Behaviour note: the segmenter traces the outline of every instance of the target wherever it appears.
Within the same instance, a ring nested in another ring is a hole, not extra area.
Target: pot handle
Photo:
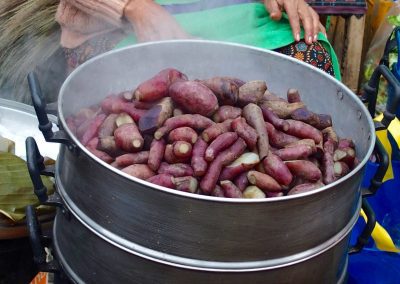
[[[367,217],[367,222],[363,230],[360,235],[357,239],[357,243],[352,247],[349,250],[349,254],[357,253],[361,251],[363,247],[367,244],[376,224],[376,218],[375,214],[373,210],[369,204],[366,198],[362,198],[362,208]]]
[[[375,153],[377,154],[379,162],[378,168],[376,172],[370,182],[370,186],[367,188],[362,188],[362,197],[366,197],[374,195],[379,188],[382,184],[383,179],[387,171],[389,164],[389,157],[383,145],[379,139],[376,139],[375,146]]]
[[[391,122],[395,117],[396,109],[399,104],[400,100],[400,83],[393,74],[387,66],[380,64],[374,71],[370,79],[364,89],[366,98],[365,96],[364,100],[368,103],[368,109],[372,117],[375,117],[376,104],[377,98],[378,88],[379,90],[380,77],[383,76],[393,88],[393,102],[386,105],[386,109],[383,114],[384,116],[381,122],[375,122],[375,130],[381,130],[387,128]]]
[[[44,137],[47,142],[53,142],[65,144],[70,150],[76,150],[77,148],[68,137],[64,130],[60,130],[54,133],[52,129],[53,125],[49,120],[47,114],[47,107],[45,98],[42,93],[39,81],[35,72],[30,72],[27,78],[33,104],[39,123],[39,129],[43,134]]]
[[[40,271],[45,272],[60,272],[60,266],[57,260],[53,259],[51,262],[46,262],[46,254],[44,246],[50,246],[51,239],[42,235],[41,228],[38,221],[34,207],[32,205],[28,205],[25,210],[26,214],[26,220],[30,243],[32,248],[34,261],[38,267]]]
[[[43,157],[40,153],[37,146],[35,139],[32,137],[28,137],[26,140],[27,166],[34,188],[34,192],[38,198],[41,204],[46,205],[53,206],[61,208],[62,212],[68,217],[69,213],[68,209],[64,206],[60,197],[57,192],[49,196],[47,194],[47,188],[45,187],[41,178],[41,175],[54,176],[54,166],[45,166]]]

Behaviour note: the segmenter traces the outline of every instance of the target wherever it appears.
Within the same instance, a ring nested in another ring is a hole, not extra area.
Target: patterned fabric
[[[320,69],[333,76],[334,76],[334,71],[330,55],[320,42],[318,42],[308,45],[303,41],[299,41],[301,42],[291,44],[282,48],[277,49],[276,51],[281,53],[295,58],[310,64]]]
[[[78,66],[90,59],[96,56],[106,52],[112,50],[121,39],[127,36],[120,32],[115,32],[98,36],[88,40],[76,48],[68,49],[70,48],[64,48],[64,53],[67,61],[68,73],[72,72]]]
[[[324,71],[333,76],[334,76],[334,72],[330,55],[322,45],[322,44],[318,42],[308,46],[303,40],[298,43],[294,43],[276,50],[278,52],[295,58],[310,64]],[[70,72],[81,64],[90,59],[105,52],[112,50],[120,40],[123,37],[115,35],[112,37],[100,36],[87,41],[79,47],[72,49],[63,48],[64,49],[69,71]]]

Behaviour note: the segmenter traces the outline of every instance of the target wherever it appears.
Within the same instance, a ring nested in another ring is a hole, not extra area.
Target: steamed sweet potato
[[[220,180],[231,180],[236,177],[242,173],[251,169],[260,162],[259,156],[258,155],[254,153],[249,152],[243,154],[238,158],[230,164],[223,168],[223,169],[219,177]]]
[[[212,116],[214,112],[218,109],[218,101],[216,96],[208,87],[201,83],[193,81],[178,81],[171,85],[169,89],[169,94],[173,101],[179,105],[183,109],[193,114],[199,114],[208,117]]]
[[[92,138],[86,145],[86,149],[87,148],[97,149],[97,148],[99,144],[99,138],[97,137]],[[0,137],[1,139],[1,135]]]
[[[175,187],[175,185],[173,182],[173,176],[168,174],[159,174],[151,177],[146,180],[147,181],[157,185],[166,187],[172,189],[176,188]]]
[[[173,177],[172,180],[176,190],[192,193],[196,193],[198,190],[198,183],[197,179],[191,176],[186,176],[182,177]]]
[[[192,155],[192,144],[189,143],[185,141],[177,141],[173,143],[173,152],[176,157],[180,159],[190,158]]]
[[[293,176],[289,169],[288,168],[282,160],[276,155],[270,152],[267,157],[263,160],[263,166],[266,174],[267,174],[277,181],[280,184],[287,186],[292,182]]]
[[[228,77],[215,77],[200,81],[202,83],[212,90],[221,105],[235,105],[238,98],[239,88],[235,81]]]
[[[292,161],[286,161],[285,163],[293,175],[303,178],[309,181],[315,181],[313,182],[320,180],[322,176],[322,174],[319,168],[313,163],[309,161],[305,160],[294,160]]]
[[[278,191],[282,191],[282,187],[281,186],[277,181],[267,174],[255,171],[249,171],[247,175],[248,180],[251,184],[256,186],[262,190],[265,191],[271,191],[275,192]]]
[[[284,119],[290,117],[293,112],[297,109],[302,108],[305,106],[303,102],[289,103],[284,101],[280,101],[274,100],[276,101],[263,101],[261,105],[261,106],[265,107],[269,107],[278,117]]]
[[[210,195],[212,196],[219,197],[225,197],[224,195],[224,191],[222,189],[219,185],[216,185],[216,186],[212,191]]]
[[[245,140],[245,141],[247,145],[250,150],[254,150],[256,147],[257,143],[258,135],[255,129],[248,125],[245,119],[241,117],[238,117],[232,121],[231,126],[232,130],[236,132],[238,136]]]
[[[212,125],[206,129],[202,132],[202,137],[204,141],[209,142],[210,142],[222,134],[227,132],[231,131],[231,124],[232,120],[230,119],[227,120],[221,123],[217,123]]]
[[[355,157],[355,151],[353,148],[347,147],[342,147],[344,148],[336,149],[333,156],[333,160],[336,162],[338,161],[346,163],[348,166],[352,168],[353,166],[354,161]]]
[[[93,118],[100,113],[91,108],[81,108],[73,117],[69,117],[68,120],[72,120],[75,126],[78,127],[83,123]]]
[[[171,164],[167,164],[169,163],[162,162],[158,170],[158,174],[169,174],[175,177],[192,176],[193,176],[193,170],[190,165],[181,163]]]
[[[138,86],[134,93],[134,97],[136,101],[150,102],[155,101],[167,96],[170,85],[178,81],[183,81],[187,80],[187,76],[179,71],[171,68],[168,68],[161,71],[151,78],[145,81]]]
[[[172,117],[166,120],[163,127],[160,128],[155,132],[154,137],[158,140],[160,139],[174,129],[181,127],[188,127],[192,128],[196,130],[202,130],[207,128],[216,123],[206,117],[202,116],[198,114],[185,114],[180,116]]]
[[[177,116],[185,114],[186,113],[182,112],[184,111],[178,108],[174,108],[173,113],[174,118],[176,116]]]
[[[165,146],[164,159],[165,161],[170,164],[183,163],[187,163],[189,160],[190,162],[190,157],[188,158],[178,158],[174,153],[174,148],[172,144],[168,144]]]
[[[141,150],[143,146],[144,142],[144,140],[137,127],[135,123],[127,123],[129,124],[124,124],[119,127],[114,131],[114,135],[117,146],[123,150],[129,152],[136,152]]]
[[[116,167],[121,167],[123,168],[133,164],[146,164],[148,163],[149,155],[149,151],[140,151],[142,152],[124,154],[115,158],[115,162],[114,162]]]
[[[316,182],[314,183],[306,183],[298,185],[294,187],[289,191],[287,195],[293,195],[302,193],[311,191],[321,187],[325,185],[324,184],[320,182]]]
[[[329,184],[333,182],[337,179],[334,172],[334,161],[333,157],[336,146],[335,141],[331,140],[333,139],[328,138],[328,139],[323,145],[324,152],[322,162],[322,166],[323,180],[324,184]]]
[[[244,191],[243,192],[243,196],[244,198],[255,199],[266,198],[266,196],[264,192],[259,188],[258,187],[253,185],[254,186],[250,186],[246,187]]]
[[[213,120],[217,123],[219,123],[229,119],[234,119],[241,116],[242,112],[242,109],[237,107],[226,105],[221,105],[213,116]]]
[[[196,142],[193,147],[192,154],[191,165],[193,169],[194,173],[195,176],[200,177],[198,176],[203,176],[206,172],[208,165],[204,157],[205,157],[205,152],[208,146],[208,145],[203,139],[199,138]]]
[[[229,147],[237,140],[238,136],[235,132],[227,132],[220,135],[212,141],[210,145],[207,148],[205,154],[205,160],[209,162],[215,159],[216,156],[223,150],[224,150]]]
[[[165,148],[165,143],[163,139],[159,140],[153,139],[152,144],[151,142],[150,149],[148,159],[148,165],[153,171],[157,171],[159,167],[164,156]]]
[[[266,121],[270,122],[275,128],[283,131],[287,131],[289,127],[289,125],[285,120],[278,117],[270,108],[265,106],[261,106],[262,113],[265,120]]]
[[[104,114],[100,114],[90,120],[91,121],[86,129],[86,130],[82,136],[81,141],[82,144],[85,145],[93,138],[98,136],[98,133],[99,129],[106,117],[106,115]]]
[[[266,85],[265,81],[257,80],[253,81],[250,81],[246,83],[239,88],[238,96],[238,100],[237,101],[240,106],[244,106],[250,103],[254,103],[255,104],[259,103],[262,99],[264,94],[267,89],[267,85]]]
[[[230,198],[242,198],[243,196],[243,195],[239,188],[237,188],[235,184],[228,180],[223,180],[225,181],[221,181],[220,184],[224,192],[224,196]]]
[[[296,142],[300,140],[300,139],[294,136],[285,133],[275,129],[275,127],[271,124],[267,122],[265,122],[265,127],[269,137],[269,141],[271,145],[278,148],[282,148],[288,145]]]
[[[171,144],[172,143],[176,141],[184,141],[188,142],[192,144],[196,143],[198,136],[196,132],[192,128],[188,127],[180,127],[171,131],[168,136],[168,140]]]
[[[128,102],[123,98],[119,96],[115,95],[110,95],[103,99],[101,103],[101,108],[103,112],[107,114],[114,113],[119,113],[121,112],[123,108],[122,105]]]
[[[298,90],[293,88],[289,88],[287,92],[287,101],[290,103],[294,103],[301,102],[301,98]]]
[[[116,144],[114,136],[109,136],[101,138],[98,141],[97,149],[105,152],[112,156],[118,156],[124,153]]]
[[[97,157],[107,163],[112,163],[114,159],[111,156],[104,152],[96,149],[91,148],[87,148],[88,150],[89,151]]]
[[[291,147],[286,147],[282,149],[279,149],[274,152],[274,154],[281,158],[284,161],[304,159],[308,157],[313,154],[313,148],[307,145],[301,144],[299,144],[299,145]]]
[[[270,198],[279,197],[284,196],[284,193],[282,192],[278,192],[266,191],[265,193],[269,199]]]
[[[344,176],[350,172],[350,169],[348,165],[344,162],[342,162],[336,161],[334,164],[334,173],[337,178],[343,177]]]
[[[146,180],[150,178],[156,174],[149,168],[147,164],[134,164],[132,165],[131,165],[122,169],[122,172],[124,172],[134,177],[144,180]]]
[[[349,148],[353,148],[354,150],[355,146],[355,145],[352,139],[348,138],[341,138],[340,140],[339,138],[338,145],[338,149]]]
[[[303,122],[290,119],[287,120],[289,127],[286,133],[301,138],[306,138],[313,139],[317,145],[319,143],[322,141],[322,132],[312,126],[307,124]]]
[[[331,116],[324,114],[317,114],[309,110],[305,107],[304,108],[300,108],[294,111],[291,115],[292,119],[301,121],[311,125],[312,126],[320,130],[324,129],[328,127],[332,126],[332,121]]]
[[[118,96],[113,95],[107,97],[102,101],[101,106],[102,110],[107,114],[112,113],[119,113],[124,112],[130,115],[136,122],[139,121],[140,117],[147,111],[145,110],[136,108],[134,103],[128,102],[124,99]]]
[[[262,113],[260,107],[255,104],[251,103],[243,107],[243,115],[249,125],[253,127],[256,131],[258,135],[257,146],[259,155],[261,160],[265,158],[268,154],[269,150],[269,140]]]
[[[154,133],[156,129],[162,126],[166,120],[172,116],[173,108],[173,103],[171,98],[167,97],[162,99],[155,105],[147,111],[140,117],[138,125],[141,132],[144,133]]]
[[[134,121],[128,114],[123,112],[123,113],[118,114],[116,118],[115,123],[117,128],[123,125],[123,124],[134,123]]]
[[[101,138],[112,136],[114,132],[117,127],[116,123],[116,119],[118,116],[118,114],[116,114],[112,113],[107,116],[101,125],[98,132],[98,137]]]
[[[244,172],[235,177],[234,180],[234,184],[243,192],[247,186],[248,186],[249,182],[247,178],[247,172]]]
[[[287,102],[282,98],[280,97],[273,93],[272,93],[267,89],[264,93],[262,99],[260,103],[262,103],[264,101],[280,101]]]
[[[211,162],[204,177],[202,179],[200,183],[200,187],[202,191],[206,194],[210,194],[210,192],[214,189],[216,185],[221,171],[223,167],[231,163],[236,159],[243,153],[246,148],[246,145],[243,139],[238,138],[238,140],[230,147],[219,154],[214,161]]]
[[[338,136],[333,128],[334,127],[328,127],[322,130],[323,137],[323,140],[324,142],[330,140],[334,142],[336,148],[338,141],[339,141]]]

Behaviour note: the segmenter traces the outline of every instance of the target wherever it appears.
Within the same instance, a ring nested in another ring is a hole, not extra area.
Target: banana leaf
[[[32,182],[27,167],[26,162],[22,159],[10,153],[4,152],[0,152],[0,214],[2,214],[16,222],[25,218],[25,207],[28,205],[38,206],[39,212],[49,211],[50,210],[48,206],[39,206],[39,201],[34,193]],[[48,194],[52,194],[54,191],[54,184],[52,178],[44,176],[42,176],[43,183],[48,190]]]

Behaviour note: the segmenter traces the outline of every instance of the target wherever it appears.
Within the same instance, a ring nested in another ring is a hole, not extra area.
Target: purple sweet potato
[[[253,127],[256,131],[258,135],[257,146],[259,155],[261,160],[265,158],[268,154],[269,150],[269,140],[267,131],[265,125],[262,112],[259,106],[255,105],[257,104],[250,103],[243,108],[243,113],[244,117],[249,125]]]
[[[213,92],[209,88],[203,84],[195,81],[178,81],[171,85],[169,89],[169,94],[173,101],[185,110],[193,114],[198,114],[202,115],[206,117],[211,117],[218,108],[218,102],[217,98]]]
[[[187,76],[179,71],[171,68],[168,68],[161,71],[151,78],[145,81],[138,86],[134,93],[134,97],[136,101],[151,102],[156,101],[168,95],[168,91],[171,84],[178,81],[183,81],[187,80]]]
[[[203,176],[206,172],[208,165],[204,157],[205,157],[205,152],[207,148],[208,145],[203,139],[199,138],[196,142],[193,147],[192,154],[191,165],[194,171],[194,175],[197,176]]]
[[[250,150],[254,150],[256,147],[257,143],[258,135],[255,129],[248,124],[247,123],[245,119],[241,117],[238,117],[232,121],[231,126],[232,130],[236,132],[238,136],[245,140],[245,141],[247,145]]]
[[[165,143],[163,139],[159,140],[153,139],[152,144],[151,142],[150,149],[148,159],[148,165],[153,171],[157,171],[159,167],[164,156],[165,148]]]
[[[217,123],[219,123],[229,119],[234,119],[241,116],[242,112],[242,109],[237,107],[226,105],[221,105],[213,116],[213,120]]]
[[[235,81],[231,78],[227,77],[214,77],[209,79],[203,80],[201,82],[213,91],[221,105],[235,105],[238,98],[239,88]]]
[[[147,111],[140,117],[138,125],[141,132],[144,133],[154,133],[157,129],[163,125],[166,120],[172,116],[173,108],[174,107],[171,98],[167,97],[162,99],[155,105]]]
[[[263,160],[263,164],[265,172],[273,178],[280,184],[287,186],[292,182],[293,176],[292,174],[285,163],[276,155],[270,152],[267,157]]]

